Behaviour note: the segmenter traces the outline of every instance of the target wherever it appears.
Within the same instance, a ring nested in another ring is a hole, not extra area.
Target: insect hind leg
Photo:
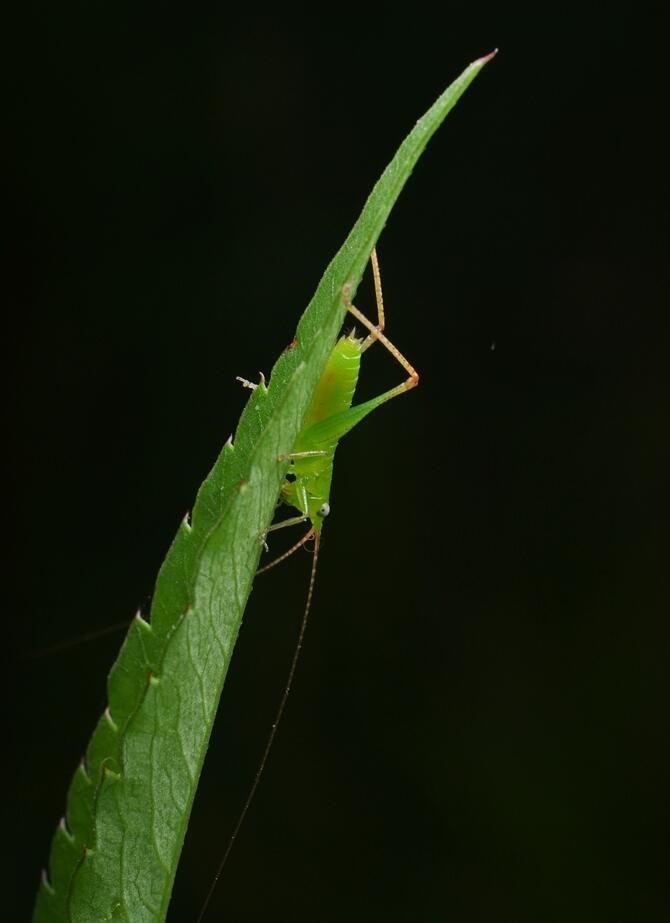
[[[383,332],[385,325],[385,315],[380,271],[376,249],[373,247],[370,257],[370,261],[372,269],[378,320],[377,319],[376,332]],[[364,351],[377,341],[377,337],[370,332],[363,344],[362,351]]]
[[[373,324],[350,300],[348,284],[343,288],[343,300],[346,308],[368,331],[368,335],[362,345],[362,351],[364,351],[375,342],[380,342],[406,371],[408,375],[408,379],[394,390],[394,396],[417,386],[419,382],[419,374],[405,357],[383,332],[385,324],[385,316],[379,266],[375,248],[373,248],[370,257],[373,272],[378,320],[377,326]]]

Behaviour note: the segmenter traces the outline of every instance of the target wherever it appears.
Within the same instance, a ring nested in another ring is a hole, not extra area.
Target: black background
[[[668,919],[668,475],[669,465],[667,109],[666,34],[657,9],[447,4],[436,14],[420,3],[404,11],[334,8],[311,18],[285,8],[266,15],[203,5],[28,4],[9,36],[10,144],[5,148],[11,263],[6,277],[12,479],[5,499],[14,550],[7,613],[10,717],[7,840],[16,855],[15,893],[2,898],[7,919],[26,919],[67,785],[105,700],[104,678],[121,640],[117,634],[40,659],[25,654],[130,617],[150,600],[153,580],[171,538],[247,398],[233,378],[268,372],[383,167],[418,116],[471,59],[501,47],[429,146],[379,241],[390,335],[422,373],[421,388],[373,415],[340,446],[311,625],[291,700],[269,765],[208,920],[562,921]],[[245,618],[180,868],[170,921],[194,920],[260,755],[286,674],[306,590],[309,559],[301,554],[257,583]],[[401,380],[391,358],[373,349],[360,386],[364,397]],[[373,311],[367,279],[357,302]]]

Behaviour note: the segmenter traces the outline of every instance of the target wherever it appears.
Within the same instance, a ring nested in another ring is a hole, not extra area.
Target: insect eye
[[[326,517],[330,512],[330,505],[326,501],[319,509],[317,514],[321,517]]]

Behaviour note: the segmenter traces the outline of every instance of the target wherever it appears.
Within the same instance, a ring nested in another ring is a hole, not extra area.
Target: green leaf
[[[197,495],[192,523],[182,522],[157,579],[149,622],[135,618],[108,680],[108,708],[100,720],[68,793],[66,818],[57,829],[52,846],[49,875],[40,886],[34,918],[35,923],[52,921],[153,923],[164,920],[188,820],[220,695],[260,555],[259,534],[272,520],[285,467],[276,457],[291,450],[345,315],[341,291],[347,282],[354,293],[371,251],[400,192],[430,137],[491,55],[472,63],[415,125],[374,188],[357,223],[325,273],[299,324],[294,342],[275,363],[268,389],[262,383],[252,394],[241,417],[234,442],[228,441]]]

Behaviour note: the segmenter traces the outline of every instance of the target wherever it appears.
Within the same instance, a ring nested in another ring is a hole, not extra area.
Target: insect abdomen
[[[331,352],[303,425],[303,433],[315,423],[346,410],[351,406],[359,375],[361,355],[361,341],[351,336],[341,337]]]

